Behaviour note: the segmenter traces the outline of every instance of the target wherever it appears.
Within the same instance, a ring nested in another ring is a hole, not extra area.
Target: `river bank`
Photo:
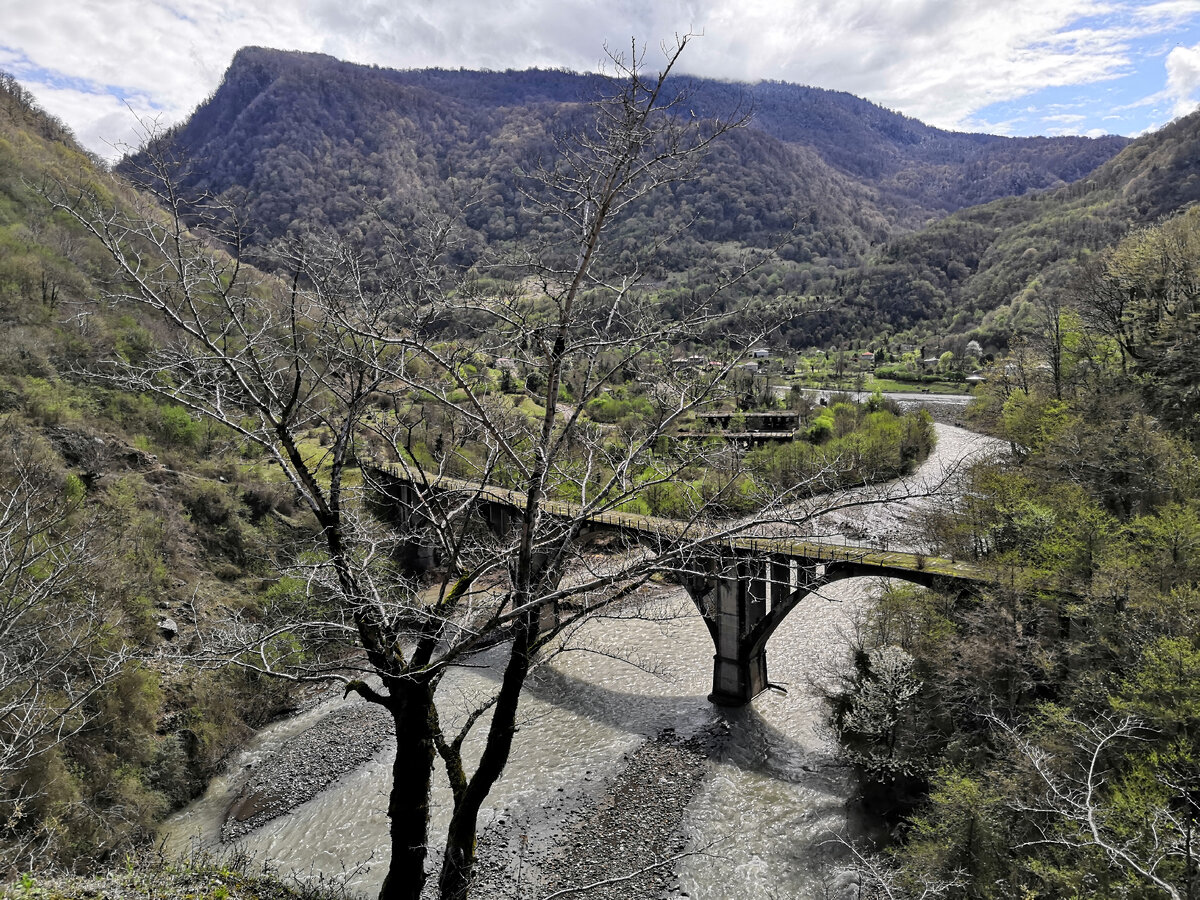
[[[689,839],[684,827],[685,811],[710,769],[709,761],[721,752],[727,729],[716,727],[684,739],[668,728],[624,756],[622,767],[604,779],[588,770],[575,790],[558,789],[555,796],[542,804],[536,827],[527,815],[502,813],[480,834],[476,891],[481,897],[522,900],[595,884],[589,895],[600,900],[665,900],[688,896],[679,887],[675,863],[688,849]],[[229,805],[220,834],[222,844],[234,842],[278,817],[288,815],[375,756],[395,732],[385,711],[360,701],[327,711],[305,730],[287,739],[263,762],[246,768],[247,777]],[[530,843],[529,833],[536,830],[557,837]]]
[[[919,391],[908,391],[904,392],[884,392],[882,396],[896,402],[904,411],[921,408],[927,410],[935,422],[959,428],[965,428],[967,407],[974,398],[973,394],[927,393]],[[864,402],[872,395],[869,391],[835,391],[828,389],[806,388],[805,393],[823,403],[827,403],[834,394],[843,394],[850,397],[857,402]],[[779,387],[776,394],[782,399],[786,397],[788,388]]]
[[[655,853],[670,855],[682,835],[685,855],[661,873],[668,880],[641,885],[656,900],[687,894],[689,900],[727,900],[731,896],[791,900],[854,896],[830,863],[831,836],[861,834],[866,826],[853,805],[854,782],[836,760],[836,745],[824,729],[825,707],[811,684],[831,678],[845,665],[856,623],[877,589],[868,579],[837,582],[799,603],[767,643],[768,678],[787,691],[766,691],[745,708],[717,708],[706,699],[712,685],[712,636],[684,590],[663,585],[647,593],[652,610],[590,621],[575,637],[581,651],[562,653],[533,672],[522,696],[517,734],[508,766],[480,815],[480,877],[489,879],[480,896],[539,898],[601,872],[620,876],[635,870],[629,848],[657,842]],[[302,877],[333,879],[357,895],[377,894],[383,877],[388,828],[386,808],[393,756],[386,741],[382,750],[308,800],[225,845]],[[274,754],[330,710],[325,705],[264,730],[202,799],[169,822],[167,842],[178,849],[221,847],[221,828],[237,795]],[[439,712],[447,728],[454,728],[476,704],[493,693],[501,661],[484,655],[475,667],[448,672],[439,695]],[[938,424],[939,443],[921,472],[934,480],[960,460],[996,443]],[[899,539],[917,511],[906,504],[853,523]],[[440,775],[432,799],[431,835],[437,840],[449,824],[449,789]],[[688,777],[662,774],[665,783],[642,778],[660,765],[656,753],[680,754],[678,743],[691,755],[664,756],[661,766]],[[627,832],[600,816],[607,807],[629,818]],[[465,746],[470,762],[478,759],[481,746],[475,736]],[[589,858],[578,870],[563,867],[577,854]],[[685,747],[692,740],[711,740],[701,751]],[[441,848],[430,845],[430,863],[440,859]]]
[[[500,819],[480,840],[476,892],[482,897],[524,900],[593,885],[586,895],[601,900],[663,900],[688,896],[680,887],[675,863],[688,849],[688,836],[683,826],[686,809],[709,771],[708,762],[719,746],[720,736],[711,734],[681,740],[674,732],[663,732],[628,754],[619,772],[597,784],[587,780],[575,794],[560,790],[556,799],[545,803],[546,824],[557,823],[558,840],[549,845],[531,846],[528,837],[530,823],[510,817]]]
[[[248,778],[230,805],[221,828],[220,840],[227,844],[312,799],[338,779],[358,768],[379,753],[396,732],[389,714],[381,707],[359,701],[335,709],[322,716],[312,726],[284,743],[278,751],[250,770]]]

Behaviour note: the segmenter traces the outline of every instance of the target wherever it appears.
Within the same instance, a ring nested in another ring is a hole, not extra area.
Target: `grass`
[[[880,379],[864,374],[862,381],[862,390],[869,393],[878,390],[885,392],[922,393],[953,395],[967,395],[971,393],[967,385],[961,382],[939,381],[924,383],[903,382],[889,379]],[[786,383],[795,383],[807,389],[854,392],[856,389],[857,376],[850,376],[839,381],[816,378],[785,378]]]
[[[218,855],[203,853],[181,859],[169,859],[160,853],[146,851],[126,857],[109,870],[86,876],[43,874],[24,874],[0,893],[4,900],[347,900],[351,896],[342,884],[322,880],[301,882],[280,876],[245,853],[234,851]]]
[[[971,393],[967,386],[960,382],[948,382],[942,381],[918,384],[885,379],[877,379],[873,377],[866,380],[864,390],[870,391],[879,390],[885,392],[913,392],[920,393],[966,395]]]

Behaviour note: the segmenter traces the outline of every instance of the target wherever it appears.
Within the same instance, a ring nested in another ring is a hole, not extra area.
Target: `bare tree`
[[[882,900],[932,900],[946,896],[964,883],[960,873],[953,873],[949,879],[933,880],[919,880],[904,876],[891,861],[879,855],[862,851],[850,841],[840,835],[830,839],[829,843],[848,852],[853,861],[840,867],[840,871],[853,875],[858,885],[858,897]]]
[[[1055,399],[1062,401],[1065,359],[1064,308],[1063,296],[1060,291],[1036,284],[1030,291],[1036,329],[1031,337],[1032,344],[1048,368]]]
[[[1163,807],[1139,810],[1149,814],[1135,826],[1115,809],[1110,793],[1113,789],[1111,765],[1116,746],[1126,741],[1144,739],[1147,733],[1142,723],[1132,716],[1101,716],[1095,723],[1076,722],[1078,733],[1073,749],[1079,760],[1066,760],[1056,757],[1006,724],[997,722],[1029,763],[1045,790],[1038,802],[1020,804],[1018,810],[1032,815],[1042,835],[1028,844],[1055,845],[1072,849],[1096,848],[1113,866],[1160,889],[1174,900],[1191,895],[1191,886],[1181,890],[1172,873],[1182,859],[1189,876],[1194,870],[1192,839],[1193,811]]]
[[[121,671],[133,652],[114,636],[118,616],[97,586],[104,538],[43,457],[44,450],[12,428],[10,439],[0,449],[0,833],[4,837],[0,867],[27,865],[41,856],[48,836],[26,812],[33,798],[25,775],[34,762],[86,727],[96,712],[88,703]]]
[[[1090,332],[1110,339],[1119,351],[1122,373],[1127,372],[1131,363],[1139,359],[1138,340],[1133,328],[1133,314],[1138,302],[1138,293],[1119,276],[1109,271],[1109,261],[1105,256],[1098,259],[1090,259],[1080,267],[1078,275],[1070,287],[1069,300]]]
[[[269,263],[290,278],[268,277],[242,262],[242,228],[234,212],[214,199],[180,197],[167,153],[151,153],[143,181],[157,195],[114,210],[102,191],[84,185],[56,200],[106,246],[125,286],[114,296],[156,314],[171,338],[143,364],[118,361],[96,376],[161,395],[223,425],[237,442],[272,461],[316,522],[317,546],[297,566],[309,589],[285,610],[226,623],[210,649],[222,659],[295,681],[334,680],[391,713],[397,744],[389,802],[391,857],[380,897],[417,900],[425,887],[431,783],[438,758],[448,774],[453,806],[440,869],[440,897],[465,898],[472,883],[478,814],[510,757],[522,686],[536,660],[560,633],[601,607],[619,603],[657,573],[698,574],[731,538],[771,523],[801,524],[816,514],[801,504],[812,486],[747,497],[753,486],[736,465],[712,466],[714,449],[678,434],[695,411],[725,397],[725,377],[790,311],[727,303],[723,294],[765,258],[751,256],[669,315],[640,284],[645,253],[617,257],[608,238],[620,215],[656,190],[692,175],[711,142],[746,120],[710,121],[694,117],[667,80],[690,36],[665,49],[664,70],[648,76],[640,48],[614,55],[613,95],[595,104],[591,129],[569,140],[523,183],[528,206],[554,227],[521,259],[494,263],[508,287],[483,289],[446,263],[459,234],[456,216],[426,211],[415,226],[395,232],[371,264],[341,241],[308,239],[279,248]],[[498,689],[453,726],[442,720],[434,697],[445,674],[490,649],[502,657]],[[722,365],[703,372],[673,365],[671,349],[717,333],[725,349]],[[606,426],[585,415],[589,405],[620,384],[636,386],[638,413]],[[676,522],[646,517],[645,497],[658,488],[677,492]],[[586,551],[598,521],[613,524],[626,543],[603,556]],[[504,394],[492,373],[503,362],[526,388],[522,395]],[[472,769],[463,744],[475,727],[485,731],[482,754]],[[394,502],[368,507],[390,491]]]

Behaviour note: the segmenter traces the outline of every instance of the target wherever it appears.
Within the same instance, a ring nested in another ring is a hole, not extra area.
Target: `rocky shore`
[[[228,842],[242,836],[265,823],[290,811],[315,796],[338,778],[355,769],[376,755],[394,733],[392,719],[381,707],[361,702],[337,709],[322,717],[311,727],[287,741],[278,751],[255,769],[230,806],[221,830],[221,841]]]
[[[918,406],[927,410],[935,422],[961,427],[965,427],[967,404],[959,400],[940,400],[936,394],[911,405]],[[905,406],[909,404],[901,404]]]
[[[615,773],[606,779],[590,774],[573,789],[561,788],[534,813],[502,814],[481,828],[477,867],[478,895],[494,899],[544,897],[593,884],[586,896],[603,900],[664,900],[687,897],[678,888],[674,861],[689,848],[682,826],[685,809],[698,789],[721,739],[715,732],[684,739],[668,729],[625,756]],[[299,806],[382,750],[392,734],[392,722],[383,710],[363,702],[334,710],[291,739],[254,770],[229,807],[221,832],[221,841],[230,842]]]
[[[685,810],[702,782],[719,738],[711,734],[683,740],[667,730],[626,756],[620,769],[610,778],[590,790],[586,783],[574,795],[562,790],[558,799],[544,805],[545,823],[500,819],[481,836],[477,863],[478,894],[490,898],[552,897],[559,891],[574,897],[577,890],[591,885],[585,896],[602,900],[662,900],[688,897],[679,889],[674,863],[689,847],[682,827]],[[557,839],[541,845],[528,839],[530,833],[545,832],[549,824]]]

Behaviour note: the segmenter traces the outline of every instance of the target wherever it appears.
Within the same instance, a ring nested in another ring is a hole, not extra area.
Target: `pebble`
[[[627,756],[621,770],[601,784],[584,776],[584,793],[578,796],[556,792],[558,800],[543,807],[547,816],[560,819],[557,840],[553,846],[536,847],[527,840],[527,828],[509,814],[480,836],[473,896],[511,900],[549,894],[642,872],[636,877],[593,887],[581,895],[593,900],[673,900],[687,896],[679,889],[675,862],[663,862],[686,851],[689,843],[682,829],[684,813],[706,774],[715,739],[711,734],[683,740],[668,729]]]
[[[287,813],[313,797],[338,778],[370,760],[395,733],[391,716],[382,708],[364,702],[338,709],[322,717],[312,726],[284,743],[278,751],[258,766],[231,804],[221,830],[221,840],[227,842],[239,838],[269,821]]]
[[[491,825],[480,829],[473,896],[497,900],[520,900],[642,872],[633,878],[591,888],[585,895],[591,900],[677,900],[688,896],[679,889],[675,862],[663,862],[687,850],[688,842],[682,828],[685,809],[698,790],[721,736],[713,732],[682,740],[669,728],[627,755],[615,774],[606,780],[588,770],[574,791],[559,786],[536,814],[542,819],[540,833],[557,835],[549,841],[529,841],[529,818],[505,809]],[[312,798],[334,781],[375,756],[394,735],[392,719],[382,708],[364,702],[333,711],[290,740],[257,767],[231,804],[221,831],[222,841],[233,841]]]

